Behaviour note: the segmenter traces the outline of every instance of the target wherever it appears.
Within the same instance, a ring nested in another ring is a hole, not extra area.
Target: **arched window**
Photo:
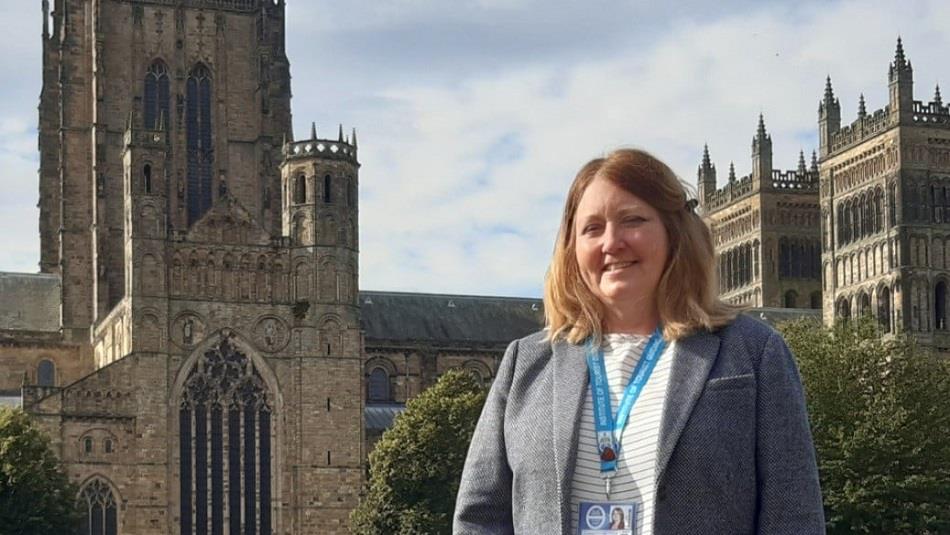
[[[947,286],[946,282],[942,280],[936,284],[934,292],[934,310],[935,328],[938,330],[947,330],[946,319],[946,308]]]
[[[189,74],[186,84],[186,126],[187,182],[187,212],[189,225],[195,222],[210,208],[212,200],[212,172],[213,160],[211,109],[212,96],[211,73],[205,65],[199,64]]]
[[[50,387],[55,385],[55,365],[50,359],[43,359],[38,363],[37,370],[37,384],[40,386]]]
[[[323,203],[332,203],[332,179],[329,174],[324,176],[323,199]]]
[[[871,303],[870,295],[862,292],[860,296],[859,314],[862,316],[869,316],[872,314]]]
[[[306,179],[304,175],[301,175],[296,178],[294,186],[294,203],[302,204],[306,202]]]
[[[198,360],[185,381],[181,398],[179,419],[180,477],[180,533],[206,533],[210,523],[210,533],[249,533],[271,535],[272,443],[271,406],[267,388],[259,372],[247,356],[238,351],[226,337],[215,347],[205,352]]]
[[[878,321],[884,332],[887,333],[891,332],[891,324],[890,320],[891,312],[891,298],[889,288],[883,286],[878,294]]]
[[[118,529],[117,507],[115,497],[107,484],[99,479],[94,479],[84,487],[80,494],[79,505],[83,515],[82,533],[90,535],[117,535]]]
[[[797,308],[797,294],[794,290],[790,290],[785,293],[784,298],[784,308]]]
[[[847,298],[840,298],[837,304],[836,309],[836,316],[841,319],[847,320],[851,318],[850,304]]]
[[[381,367],[376,367],[370,373],[367,384],[368,394],[368,402],[372,403],[385,402],[390,401],[390,381],[389,374]]]
[[[104,442],[104,452],[108,454],[113,453],[114,449],[114,444],[112,440],[107,438]]]
[[[161,60],[157,60],[150,65],[145,76],[144,99],[144,110],[145,128],[151,130],[158,129],[163,122],[164,129],[168,130],[169,112],[169,79],[167,67]]]
[[[93,453],[93,440],[90,436],[83,439],[83,453],[88,455]]]
[[[145,164],[143,168],[143,190],[145,194],[151,194],[152,190],[152,168],[150,164]]]
[[[779,244],[780,251],[779,256],[779,272],[780,277],[785,277],[789,276],[790,254],[788,240],[785,238],[781,238]]]

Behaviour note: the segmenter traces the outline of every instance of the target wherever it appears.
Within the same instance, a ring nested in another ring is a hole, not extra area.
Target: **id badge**
[[[581,502],[579,509],[578,530],[577,535],[635,535],[637,526],[639,504],[631,502]]]

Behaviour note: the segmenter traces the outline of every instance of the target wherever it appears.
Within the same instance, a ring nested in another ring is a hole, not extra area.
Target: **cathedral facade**
[[[821,229],[822,233],[823,313],[826,322],[865,314],[877,318],[883,332],[903,331],[915,337],[918,342],[945,354],[950,352],[950,332],[947,325],[947,286],[950,281],[950,111],[943,103],[938,86],[930,103],[913,99],[913,69],[899,38],[894,58],[888,69],[889,102],[882,108],[868,113],[863,96],[859,100],[857,120],[842,126],[840,106],[829,77],[819,109]]]
[[[0,274],[0,293],[9,306],[0,315],[0,402],[20,403],[49,434],[71,480],[79,486],[86,534],[346,534],[349,512],[357,505],[364,481],[366,451],[406,403],[450,368],[465,369],[489,383],[507,342],[537,329],[541,314],[538,300],[358,291],[359,156],[355,130],[293,140],[289,62],[285,52],[285,6],[283,0],[52,0],[43,0],[43,83],[39,109],[41,274]]]

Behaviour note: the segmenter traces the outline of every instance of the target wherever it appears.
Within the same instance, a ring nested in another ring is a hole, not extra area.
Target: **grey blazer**
[[[798,370],[783,338],[766,324],[742,315],[718,332],[700,332],[676,342],[658,446],[654,534],[786,534],[805,535],[825,533],[823,509],[815,457]],[[578,425],[589,382],[583,346],[546,342],[542,332],[511,343],[503,359],[470,444],[457,499],[453,533],[458,534],[571,534],[570,487],[575,463]]]

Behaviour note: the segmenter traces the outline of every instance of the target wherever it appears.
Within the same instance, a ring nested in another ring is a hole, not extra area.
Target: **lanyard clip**
[[[604,472],[603,475],[605,490],[606,499],[609,501],[610,500],[611,486],[612,479],[616,472],[616,469],[608,472]]]

